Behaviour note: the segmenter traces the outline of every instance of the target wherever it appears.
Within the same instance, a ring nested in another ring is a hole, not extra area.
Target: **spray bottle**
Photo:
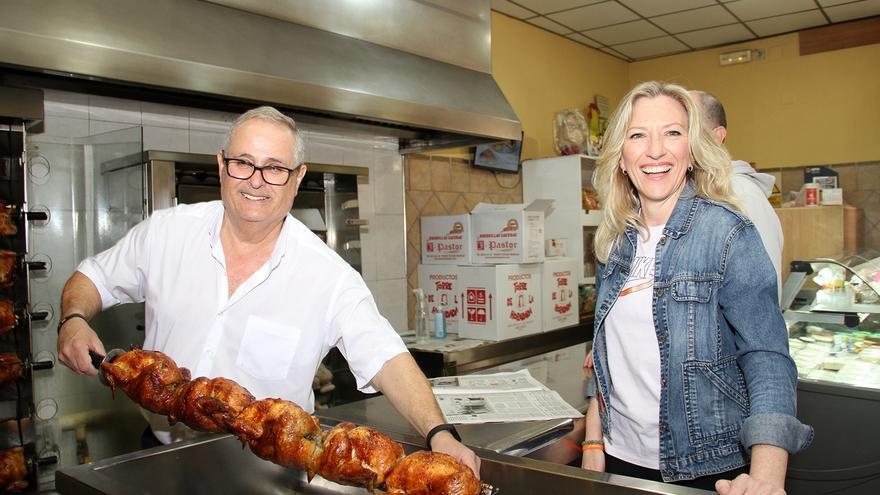
[[[434,313],[434,337],[438,339],[445,339],[447,334],[446,330],[445,309],[445,305],[441,305],[437,309],[436,313]]]
[[[429,341],[428,322],[426,303],[423,290],[421,288],[417,288],[412,290],[416,298],[415,319],[415,334],[417,343],[425,343]]]

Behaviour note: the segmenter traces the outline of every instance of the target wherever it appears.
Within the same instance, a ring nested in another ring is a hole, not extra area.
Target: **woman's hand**
[[[720,480],[716,482],[715,487],[716,491],[721,495],[786,495],[785,490],[773,483],[743,473],[738,476],[733,480]]]

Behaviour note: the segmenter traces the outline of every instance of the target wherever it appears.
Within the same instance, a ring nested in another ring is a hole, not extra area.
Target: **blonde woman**
[[[595,248],[599,262],[593,358],[598,391],[589,406],[582,464],[584,468],[716,490],[721,494],[783,494],[788,455],[809,445],[813,430],[796,419],[796,368],[788,352],[786,328],[777,302],[775,272],[754,225],[741,213],[732,193],[728,153],[701,122],[700,110],[682,86],[648,81],[637,86],[625,96],[610,121],[594,180],[606,212],[597,233]]]

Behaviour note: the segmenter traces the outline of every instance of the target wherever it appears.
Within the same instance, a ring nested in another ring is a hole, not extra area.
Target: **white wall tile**
[[[88,95],[48,89],[43,90],[44,96],[44,112],[46,116],[58,116],[85,119],[89,119],[89,104]]]
[[[167,151],[190,152],[188,131],[183,129],[178,129],[163,127],[145,126],[143,128],[143,146],[144,150],[158,150]]]
[[[345,151],[342,146],[322,138],[316,138],[312,135],[310,135],[306,144],[305,154],[307,162],[316,163],[342,165]]]
[[[402,215],[404,211],[404,186],[403,160],[400,155],[393,151],[376,151],[374,165],[371,170],[371,181],[376,192],[374,196],[375,204],[375,210],[377,214],[395,214]]]
[[[167,127],[185,129],[189,129],[189,110],[183,107],[147,102],[141,103],[142,120],[142,124],[159,127]]]
[[[89,118],[95,120],[133,124],[141,124],[141,103],[138,101],[107,97],[90,95],[89,98]]]
[[[350,147],[348,148],[344,148],[343,159],[343,165],[369,168],[373,165],[374,157],[373,149],[370,148]]]
[[[217,132],[225,134],[231,126],[237,115],[225,112],[199,109],[189,109],[189,125],[191,130]]]
[[[192,153],[205,153],[214,154],[223,147],[225,137],[225,133],[217,132],[197,131],[189,130],[189,151]]]
[[[125,123],[94,120],[89,120],[89,136],[115,131],[132,127],[132,123]]]
[[[88,119],[68,117],[52,115],[46,115],[44,119],[44,134],[48,136],[61,137],[69,138],[70,137],[85,137],[89,135],[90,128]]]
[[[376,278],[381,280],[405,277],[405,228],[403,215],[376,215],[371,225],[371,231],[374,235],[376,254]]]
[[[404,333],[408,331],[406,308],[407,304],[407,296],[406,292],[407,288],[405,279],[402,278],[398,279],[384,280],[369,282],[367,284],[373,295],[380,313],[384,316],[398,333]]]

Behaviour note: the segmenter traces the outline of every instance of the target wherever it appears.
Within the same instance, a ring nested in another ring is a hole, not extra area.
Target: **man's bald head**
[[[704,118],[720,143],[724,143],[727,133],[727,119],[725,109],[719,100],[711,94],[703,91],[695,90],[688,92],[700,105]]]

